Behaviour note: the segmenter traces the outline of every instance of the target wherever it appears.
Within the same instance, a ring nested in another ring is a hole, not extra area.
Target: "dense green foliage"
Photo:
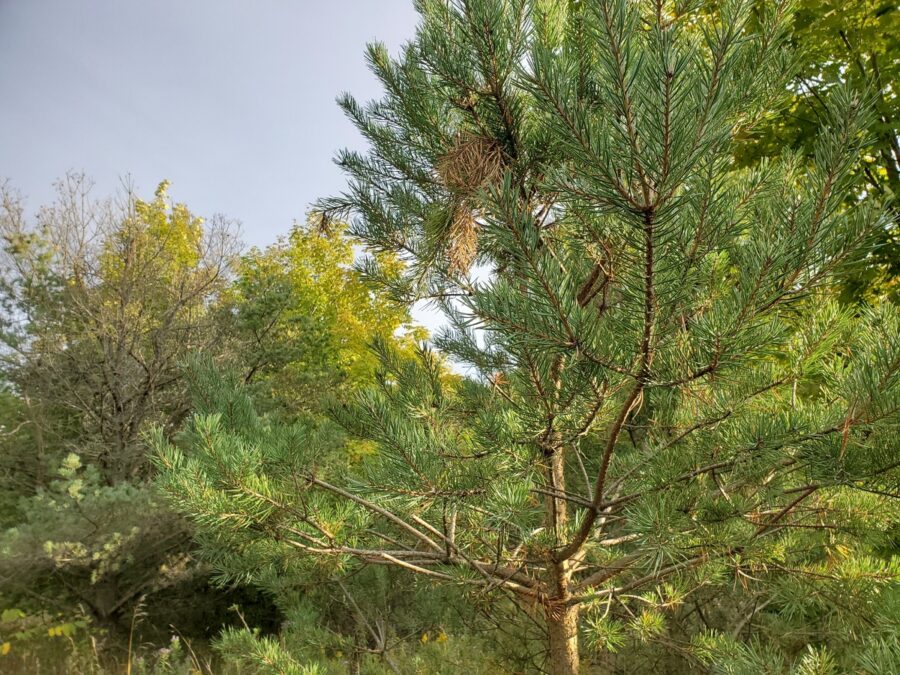
[[[797,3],[791,38],[799,61],[788,99],[754,134],[744,138],[737,155],[742,163],[753,164],[761,158],[778,156],[785,151],[799,152],[808,158],[813,152],[818,128],[827,122],[834,97],[846,83],[851,83],[870,97],[874,115],[871,142],[864,148],[853,171],[859,174],[858,186],[847,195],[851,202],[870,193],[888,204],[890,218],[871,253],[871,264],[846,275],[843,281],[845,297],[870,300],[879,295],[888,295],[897,302],[897,280],[900,275],[900,191],[900,120],[898,100],[900,77],[900,10],[890,3],[867,0],[844,2],[836,0],[802,0]]]
[[[764,0],[418,0],[418,31],[394,58],[377,43],[366,54],[385,96],[365,104],[346,94],[338,102],[369,143],[369,152],[339,152],[348,185],[272,246],[240,252],[228,222],[198,218],[160,187],[151,201],[92,202],[82,176],[63,180],[59,200],[30,223],[13,191],[3,192],[0,275],[0,658],[23,669],[66,672],[363,673],[892,673],[900,670],[900,318],[898,310],[898,9],[886,3]],[[410,324],[409,307],[425,299],[443,309],[447,325],[433,337]]]
[[[166,437],[177,431],[192,404],[184,374],[188,358],[200,352],[224,367],[236,367],[262,403],[287,419],[320,417],[323,397],[332,389],[350,389],[372,379],[375,364],[365,345],[377,336],[391,337],[406,320],[406,309],[366,290],[350,267],[352,247],[338,223],[327,233],[297,227],[288,242],[238,258],[233,229],[225,221],[204,222],[168,199],[164,182],[149,203],[127,194],[123,205],[93,200],[85,177],[72,175],[60,183],[58,201],[40,211],[34,224],[25,219],[24,206],[12,190],[4,192],[2,285],[3,319],[2,470],[0,598],[10,617],[2,636],[14,658],[36,651],[35,640],[69,639],[54,626],[93,627],[103,658],[118,658],[126,636],[153,641],[183,632],[193,638],[213,637],[222,625],[241,623],[229,604],[243,602],[246,617],[269,630],[281,615],[270,599],[259,600],[255,590],[211,589],[208,566],[199,561],[190,523],[163,503],[155,487],[143,436],[153,424]],[[333,429],[331,447],[343,446],[338,432]],[[336,292],[340,302],[327,301]]]
[[[250,557],[226,573],[289,564],[351,574],[360,565],[397,567],[431,581],[498,595],[517,610],[507,619],[523,631],[536,622],[544,627],[547,651],[531,665],[564,674],[578,671],[581,633],[596,651],[585,662],[632,672],[707,666],[713,669],[854,668],[871,661],[887,669],[897,658],[897,564],[891,555],[897,479],[898,315],[891,303],[845,310],[830,297],[841,275],[860,267],[891,220],[876,199],[856,200],[858,160],[872,143],[873,109],[847,86],[835,87],[809,156],[787,150],[741,171],[733,156],[780,102],[792,80],[788,7],[775,3],[758,13],[747,3],[728,3],[712,14],[683,4],[485,2],[420,2],[420,32],[396,61],[377,45],[368,54],[387,96],[364,107],[348,96],[341,104],[373,146],[368,156],[347,151],[339,160],[351,178],[347,195],[321,202],[326,215],[355,216],[351,230],[376,253],[394,253],[408,264],[399,279],[372,258],[362,264],[367,275],[403,300],[437,298],[452,322],[435,344],[478,376],[449,380],[434,353],[424,348],[412,359],[381,343],[379,384],[333,407],[332,415],[351,435],[375,443],[376,456],[349,471],[324,461],[316,431],[261,423],[247,408],[242,420],[222,418],[221,407],[195,415],[179,444],[156,440],[165,488],[211,540]],[[835,587],[854,591],[832,605]]]

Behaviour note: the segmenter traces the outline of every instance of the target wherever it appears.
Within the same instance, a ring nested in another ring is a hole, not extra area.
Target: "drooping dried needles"
[[[451,193],[453,204],[452,218],[447,238],[450,273],[466,273],[477,256],[478,244],[478,228],[477,213],[472,198],[478,190],[500,179],[506,164],[506,156],[498,140],[467,132],[459,132],[456,136],[452,147],[437,160],[435,168],[441,180]]]

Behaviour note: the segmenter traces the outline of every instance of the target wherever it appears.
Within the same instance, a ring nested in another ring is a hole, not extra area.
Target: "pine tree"
[[[382,272],[374,258],[362,263],[367,276],[407,301],[429,298],[443,307],[451,323],[434,345],[469,370],[466,378],[450,377],[432,347],[409,360],[381,342],[379,385],[335,406],[334,417],[352,434],[376,443],[377,455],[346,477],[318,460],[314,435],[296,437],[239,407],[195,417],[180,448],[156,442],[167,490],[218,543],[246,555],[242,565],[394,565],[430,581],[466,586],[504,598],[545,629],[548,671],[560,675],[579,672],[579,632],[604,655],[637,643],[730,672],[888,664],[900,657],[895,631],[898,569],[890,543],[897,514],[900,317],[892,306],[845,309],[831,300],[834,274],[863,261],[886,216],[872,199],[844,207],[871,117],[864,99],[845,89],[822,128],[812,164],[788,154],[750,170],[737,170],[732,158],[735,139],[748,136],[784,90],[791,73],[787,4],[727,1],[712,15],[689,2],[490,0],[419,0],[421,22],[414,40],[393,60],[379,44],[369,48],[370,65],[385,87],[384,99],[363,106],[348,95],[340,103],[371,144],[370,153],[342,152],[338,161],[350,177],[348,193],[320,204],[327,217],[351,217],[353,231],[374,253],[394,252],[408,264],[402,280]],[[792,621],[804,630],[778,632]]]

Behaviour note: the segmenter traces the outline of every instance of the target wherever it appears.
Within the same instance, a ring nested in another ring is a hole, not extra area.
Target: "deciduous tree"
[[[0,299],[5,311],[0,327],[3,376],[19,396],[33,401],[45,414],[45,433],[54,434],[58,443],[76,443],[80,453],[100,467],[103,479],[110,483],[142,477],[148,466],[140,435],[148,423],[163,423],[172,430],[184,416],[186,399],[178,370],[178,361],[193,350],[214,351],[221,338],[209,308],[229,281],[229,269],[236,247],[233,228],[222,220],[205,224],[182,204],[172,204],[167,195],[168,183],[162,183],[149,203],[127,192],[120,203],[93,199],[90,182],[82,175],[71,174],[58,184],[58,201],[39,210],[35,223],[25,217],[24,204],[11,189],[4,192],[0,224],[4,250],[0,259]]]
[[[88,179],[72,173],[58,184],[57,201],[40,209],[35,219],[26,218],[24,202],[8,186],[2,191],[0,274],[0,375],[4,388],[0,464],[0,489],[4,494],[0,519],[0,589],[4,602],[70,614],[80,607],[100,626],[114,630],[142,597],[181,582],[200,571],[191,561],[191,525],[165,505],[149,484],[147,448],[141,436],[150,424],[162,424],[170,433],[182,422],[189,404],[179,362],[195,349],[215,353],[223,338],[211,308],[230,281],[231,258],[237,248],[233,230],[224,220],[205,224],[182,204],[170,202],[165,181],[148,202],[127,191],[119,202],[94,199]]]

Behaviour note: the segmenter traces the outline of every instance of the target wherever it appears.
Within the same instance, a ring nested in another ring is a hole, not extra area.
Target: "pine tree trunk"
[[[579,671],[578,629],[578,605],[569,606],[570,592],[569,588],[571,561],[553,561],[549,562],[550,584],[553,589],[552,599],[546,608],[546,619],[549,637],[549,670],[551,675],[576,675]],[[565,493],[566,485],[564,452],[560,432],[554,431],[547,440],[543,448],[546,459],[545,473],[548,485],[556,495]],[[545,521],[549,530],[554,533],[557,545],[561,543],[567,524],[567,505],[565,499],[551,494],[547,496],[545,506]],[[558,383],[563,361],[559,358],[553,366],[554,380]]]
[[[549,671],[551,675],[577,675],[579,671],[578,626],[578,617],[579,609],[577,605],[569,607],[555,607],[547,613],[547,621],[549,636]]]

